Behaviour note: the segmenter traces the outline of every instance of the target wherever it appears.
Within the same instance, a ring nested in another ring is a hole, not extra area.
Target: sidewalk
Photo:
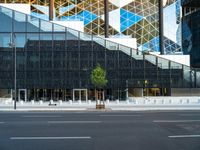
[[[159,110],[200,110],[200,103],[192,104],[146,104],[142,104],[128,103],[125,101],[121,102],[117,102],[113,101],[115,102],[110,102],[105,104],[106,108],[105,111],[140,111]],[[37,102],[33,103],[29,102],[25,102],[23,103],[17,102],[17,111],[98,111],[94,108],[96,107],[96,102],[84,103],[83,102],[81,103],[76,102],[70,103],[69,102],[55,103],[57,105],[53,105],[49,106],[49,102],[45,102],[41,104],[42,103]],[[0,111],[15,111],[14,109],[14,105],[13,103],[3,104],[5,103],[0,103]]]

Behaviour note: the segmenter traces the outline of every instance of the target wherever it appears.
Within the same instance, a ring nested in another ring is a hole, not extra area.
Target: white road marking
[[[75,139],[73,140],[80,139],[91,139],[91,137],[87,136],[83,137],[10,137],[10,140],[67,140],[67,139],[71,140]]]
[[[32,115],[28,116],[23,116],[21,117],[28,118],[59,118],[63,116],[39,116],[41,115],[35,116]]]
[[[140,117],[142,115],[99,115],[102,117]]]
[[[48,123],[52,124],[56,124],[69,123],[75,123],[79,124],[90,123],[101,123],[101,121],[48,121]]]
[[[185,122],[200,122],[200,120],[153,120],[153,122],[158,123],[172,123]]]
[[[170,138],[200,138],[200,135],[175,135],[173,136],[167,136]]]
[[[200,116],[200,114],[179,114],[179,116]]]

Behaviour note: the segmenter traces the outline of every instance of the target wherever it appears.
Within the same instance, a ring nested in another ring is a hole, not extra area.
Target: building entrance
[[[73,89],[73,101],[81,100],[82,101],[87,101],[88,99],[88,94],[87,89]]]
[[[19,89],[18,92],[19,92],[18,97],[19,102],[20,100],[25,101],[27,101],[27,90],[25,89]]]

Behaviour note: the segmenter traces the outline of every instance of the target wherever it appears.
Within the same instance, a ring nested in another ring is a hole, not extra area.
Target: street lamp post
[[[15,93],[14,91],[15,95],[14,104],[14,109],[16,109],[17,94],[16,81],[16,75],[17,77],[16,72],[16,43],[14,39],[15,39],[15,35],[12,33],[11,32],[11,37],[9,45],[10,48],[14,48],[14,89]]]

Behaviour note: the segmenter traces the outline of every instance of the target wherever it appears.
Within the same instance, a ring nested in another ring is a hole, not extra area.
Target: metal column
[[[104,28],[105,38],[108,38],[109,36],[109,7],[108,0],[104,0],[104,18],[105,24]]]
[[[49,0],[49,19],[51,22],[54,18],[54,0]]]
[[[159,42],[160,50],[160,54],[163,55],[164,55],[164,30],[163,26],[164,28],[163,19],[163,0],[158,0],[159,14],[159,30],[160,44]]]

